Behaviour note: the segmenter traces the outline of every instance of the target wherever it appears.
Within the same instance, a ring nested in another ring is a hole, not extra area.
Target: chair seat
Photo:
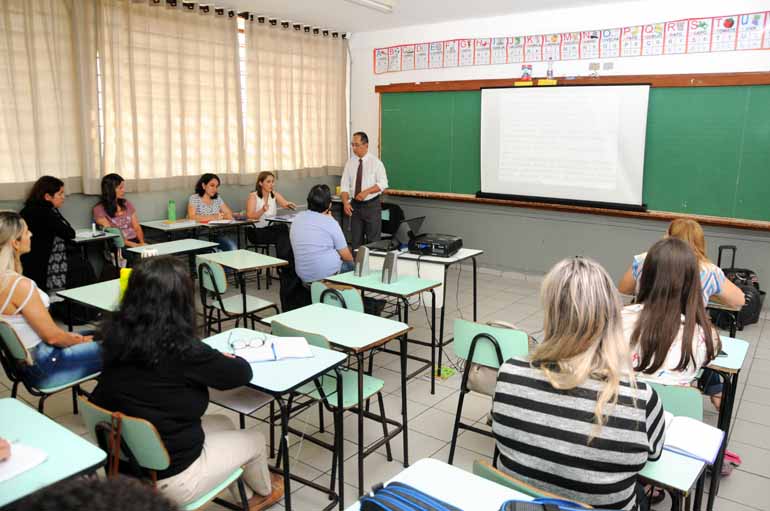
[[[357,372],[348,370],[342,370],[343,394],[343,408],[347,409],[358,405],[358,377]],[[336,395],[336,376],[333,372],[325,374],[322,378],[322,386],[324,393],[329,401],[329,405],[336,408],[338,402]],[[365,400],[381,391],[384,386],[384,381],[368,375],[363,375],[363,395],[362,400]],[[321,400],[321,396],[314,382],[309,382],[298,389],[298,392],[317,400]]]
[[[234,315],[238,315],[243,314],[243,300],[242,295],[238,294],[221,299],[224,307],[224,312]],[[250,295],[246,295],[246,313],[253,313],[270,307],[274,307],[276,303]],[[220,308],[218,300],[213,300],[212,305],[218,309]]]
[[[270,403],[273,399],[270,395],[251,388],[243,387],[227,390],[209,389],[210,402],[227,409],[246,415],[250,415],[264,406]]]
[[[52,394],[87,381],[97,378],[100,374],[100,372],[96,372],[79,379],[57,386],[53,387],[41,388],[37,388],[37,390],[44,394]]]
[[[212,500],[221,492],[239,479],[243,472],[243,468],[238,468],[224,480],[205,494],[194,501],[184,505],[183,510],[186,511],[193,511],[199,509]]]

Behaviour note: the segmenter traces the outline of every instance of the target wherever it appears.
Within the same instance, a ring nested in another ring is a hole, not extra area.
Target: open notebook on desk
[[[723,431],[695,419],[682,416],[675,416],[668,412],[664,412],[666,428],[664,449],[705,462],[709,465],[713,465],[720,449],[724,435]]]
[[[228,343],[234,354],[244,359],[250,363],[265,362],[296,358],[312,358],[313,354],[307,341],[304,337],[279,337],[259,332],[255,332],[253,336],[246,338],[230,339]]]

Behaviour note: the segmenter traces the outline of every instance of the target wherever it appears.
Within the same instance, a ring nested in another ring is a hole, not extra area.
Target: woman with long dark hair
[[[132,272],[120,308],[103,325],[102,331],[105,338],[104,368],[91,398],[99,406],[149,420],[158,430],[168,451],[171,462],[169,468],[158,473],[160,491],[177,503],[189,502],[199,497],[236,468],[242,466],[248,493],[257,493],[250,500],[250,510],[263,509],[279,500],[284,492],[282,480],[268,472],[264,436],[256,430],[238,430],[226,416],[204,414],[209,403],[208,387],[222,390],[245,386],[252,378],[251,366],[243,359],[213,349],[196,338],[194,288],[186,266],[174,257],[162,256],[142,260]]]
[[[21,260],[24,270],[24,275],[35,281],[38,288],[45,292],[52,290],[63,289],[67,287],[68,260],[67,255],[67,242],[75,238],[75,231],[59,210],[65,200],[64,182],[53,176],[43,176],[36,181],[31,190],[20,213],[33,235],[31,251],[21,256]]]
[[[695,253],[685,241],[670,237],[656,242],[647,253],[639,280],[639,287],[635,304],[625,307],[623,312],[624,330],[632,348],[634,368],[642,378],[663,384],[688,385],[694,380],[700,368],[714,359],[721,348],[719,337],[712,327],[703,303],[699,264]]]
[[[125,199],[125,181],[121,176],[115,173],[104,175],[101,182],[101,200],[93,207],[93,216],[96,223],[103,227],[114,227],[119,228],[127,246],[132,247],[144,245],[144,235],[134,207],[131,202]]]

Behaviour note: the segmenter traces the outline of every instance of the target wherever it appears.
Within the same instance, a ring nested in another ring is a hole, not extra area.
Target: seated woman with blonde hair
[[[540,490],[602,509],[648,510],[648,500],[637,476],[648,461],[657,460],[661,454],[665,433],[662,404],[651,386],[634,378],[630,353],[622,331],[620,298],[608,274],[597,262],[577,256],[557,263],[545,277],[541,292],[544,309],[544,337],[529,360],[514,358],[501,365],[493,405],[493,430],[500,455],[500,470]]]
[[[681,218],[673,220],[667,230],[665,237],[676,238],[688,243],[698,259],[704,305],[712,299],[726,306],[740,308],[745,304],[745,298],[743,293],[738,287],[725,277],[724,271],[708,259],[706,253],[704,232],[701,226],[694,220]],[[647,252],[634,256],[632,264],[625,273],[618,284],[618,289],[622,294],[632,295],[636,294],[645,259]]]
[[[28,351],[34,363],[24,368],[26,381],[37,388],[48,388],[60,386],[98,372],[101,368],[101,344],[93,341],[92,336],[66,332],[57,326],[48,311],[50,302],[47,294],[37,287],[35,281],[21,275],[22,271],[20,256],[30,251],[32,235],[25,222],[18,213],[11,211],[0,211],[0,317],[12,326]]]

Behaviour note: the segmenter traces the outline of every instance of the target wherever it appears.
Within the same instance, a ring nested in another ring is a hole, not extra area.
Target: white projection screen
[[[560,201],[577,201],[635,207],[641,207],[649,85],[569,86],[484,89],[481,96],[481,193]]]

